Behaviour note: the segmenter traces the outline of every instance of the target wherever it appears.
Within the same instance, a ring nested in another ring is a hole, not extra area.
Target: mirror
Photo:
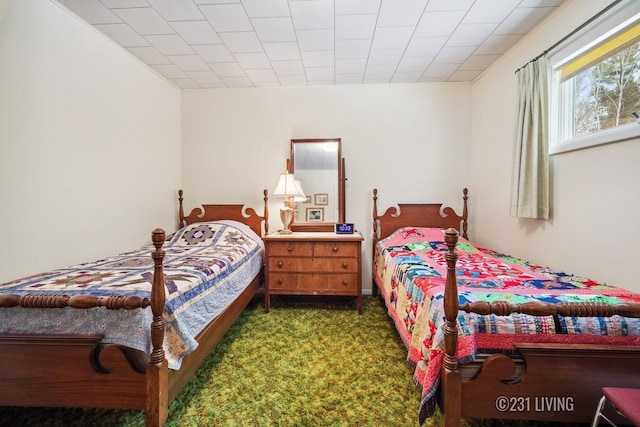
[[[341,156],[341,138],[331,139],[291,139],[291,171],[300,182],[305,195],[307,196],[306,201],[295,201],[295,214],[291,228],[295,231],[333,231],[335,222],[345,222],[345,208],[344,197],[345,191],[344,160]]]

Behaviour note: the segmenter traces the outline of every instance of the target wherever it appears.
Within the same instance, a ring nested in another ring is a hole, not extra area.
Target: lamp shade
[[[297,202],[302,202],[306,201],[306,195],[305,195],[301,185],[300,181],[296,179],[295,182],[296,187],[298,192],[298,196],[294,196],[294,201]]]
[[[294,175],[288,173],[281,174],[277,186],[271,196],[288,197],[306,197],[303,192],[299,182],[300,181],[296,182]]]

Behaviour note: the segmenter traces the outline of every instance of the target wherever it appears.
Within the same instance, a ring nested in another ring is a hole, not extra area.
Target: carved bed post
[[[448,250],[445,256],[447,264],[447,272],[444,299],[444,308],[446,320],[444,326],[445,352],[442,376],[441,392],[442,410],[446,427],[459,426],[461,415],[461,405],[462,395],[461,378],[458,370],[457,347],[458,333],[457,320],[459,305],[456,275],[456,263],[458,257],[455,250],[458,240],[458,231],[452,228],[445,230],[445,240]]]
[[[373,188],[373,224],[372,247],[372,268],[375,264],[375,249],[377,244],[378,236],[378,224],[377,201],[377,188]],[[377,297],[377,285],[374,276],[372,279],[372,296]]]
[[[180,229],[186,225],[183,207],[183,191],[181,188],[178,192],[179,198],[179,224],[178,228]]]
[[[269,219],[268,198],[268,191],[269,190],[265,189],[263,190],[264,200],[263,216],[264,218],[264,235],[267,235],[269,230]]]
[[[462,227],[462,237],[466,239],[468,239],[468,233],[467,235],[468,225],[468,208],[467,204],[468,196],[468,189],[464,187],[463,192],[463,211],[462,218],[463,216]]]
[[[151,341],[153,348],[150,356],[146,374],[147,385],[146,426],[164,426],[168,415],[168,367],[163,348],[165,325],[163,315],[165,303],[165,292],[163,268],[163,262],[165,251],[161,249],[165,239],[165,231],[159,228],[152,231],[152,239],[155,249],[152,255],[154,262],[154,271],[151,294],[151,307],[153,315],[151,326]]]

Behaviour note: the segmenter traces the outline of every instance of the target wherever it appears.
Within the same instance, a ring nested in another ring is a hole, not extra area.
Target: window
[[[580,30],[558,49],[550,54],[549,62],[552,69],[551,96],[551,127],[550,154],[633,138],[640,137],[640,37],[640,1],[620,1]]]

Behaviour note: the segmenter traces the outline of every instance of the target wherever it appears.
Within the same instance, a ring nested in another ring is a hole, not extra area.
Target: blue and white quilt
[[[235,221],[214,221],[190,224],[167,238],[163,247],[165,251],[164,266],[166,300],[164,316],[166,327],[164,348],[170,369],[179,369],[183,357],[199,346],[195,338],[205,327],[242,293],[260,271],[263,264],[264,249],[262,239],[247,226]],[[154,267],[151,254],[155,248],[151,245],[140,250],[88,263],[31,276],[0,285],[0,294],[61,294],[70,295],[89,294],[98,296],[119,295],[134,295],[149,298]],[[0,333],[15,334],[37,333],[56,334],[102,334],[103,342],[122,345],[150,353],[151,349],[150,335],[151,309],[123,310],[109,310],[102,307],[89,309],[51,308],[45,309],[13,307],[0,309]]]

